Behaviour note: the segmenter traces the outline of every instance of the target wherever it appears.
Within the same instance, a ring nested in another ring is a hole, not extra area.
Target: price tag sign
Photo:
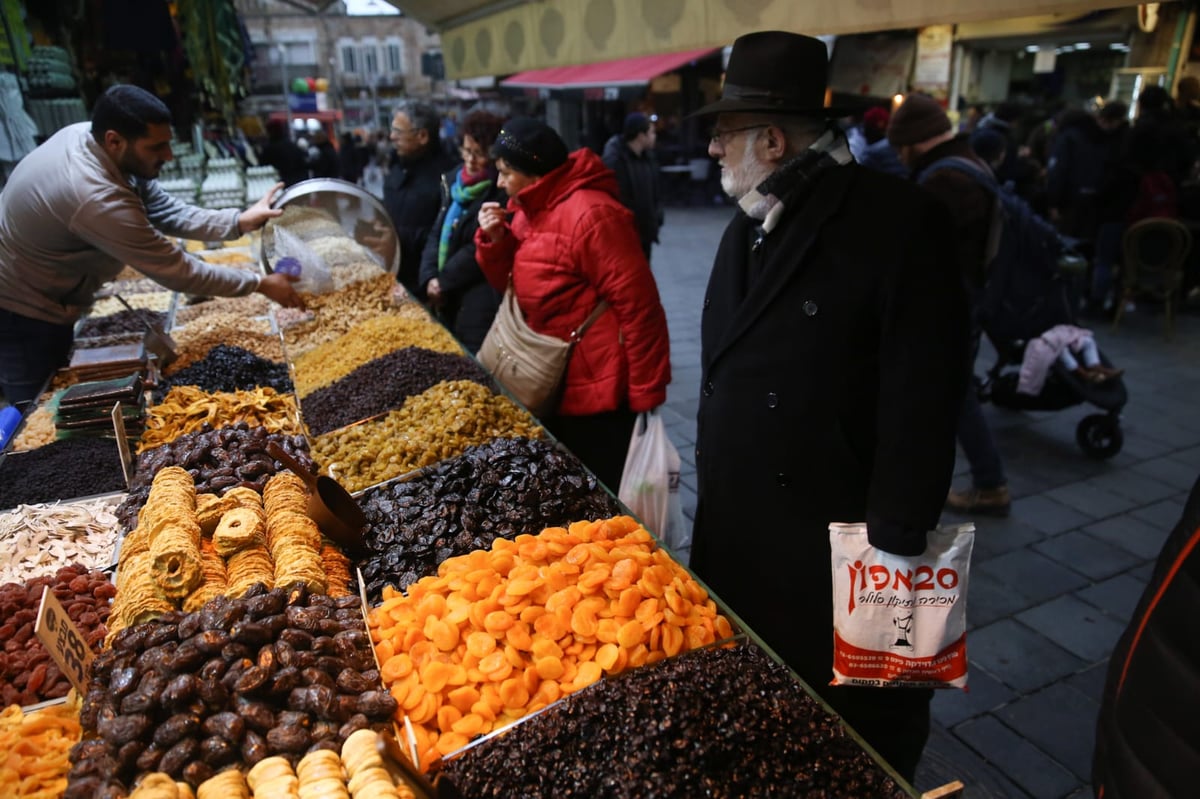
[[[130,485],[134,470],[134,459],[130,448],[123,415],[121,402],[116,402],[112,408],[111,415],[123,474],[127,489]]]
[[[89,672],[94,655],[81,634],[51,590],[47,585],[43,591],[35,627],[35,633],[60,669],[68,678],[77,692],[82,696],[86,693]]]

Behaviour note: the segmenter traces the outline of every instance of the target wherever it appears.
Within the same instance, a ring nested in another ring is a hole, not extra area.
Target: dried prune
[[[368,717],[377,720],[382,720],[391,716],[397,708],[396,700],[386,691],[373,690],[365,692],[358,697],[357,710]]]
[[[246,601],[247,611],[252,618],[260,620],[265,617],[280,614],[285,606],[285,597],[276,591],[258,596],[253,597]]]
[[[119,770],[125,771],[134,767],[138,758],[146,748],[146,744],[136,740],[127,742],[118,749],[116,755],[116,760]]]
[[[97,730],[101,736],[115,746],[119,747],[130,741],[141,739],[151,725],[151,720],[147,715],[140,713],[133,713],[116,716],[110,719],[102,718],[98,721]]]
[[[161,695],[161,702],[169,708],[176,709],[184,707],[194,699],[198,692],[199,680],[189,672],[177,676],[167,683]]]
[[[247,726],[260,733],[265,734],[276,725],[275,713],[264,703],[246,700],[239,697],[235,701],[235,711],[244,719]]]
[[[133,667],[128,667],[115,670],[109,682],[109,693],[115,698],[121,698],[133,690],[137,683],[139,677],[139,673],[137,669]]]
[[[209,736],[219,736],[235,744],[240,744],[245,735],[246,729],[245,721],[235,713],[227,711],[214,714],[205,719],[202,728],[204,733]]]
[[[282,631],[279,637],[281,641],[286,643],[295,650],[304,651],[311,649],[313,638],[311,633],[295,628],[287,628]]]
[[[332,688],[335,684],[335,680],[326,672],[318,668],[306,668],[300,671],[302,682],[306,685],[320,685]]]
[[[198,697],[208,708],[215,709],[221,708],[226,706],[230,695],[227,689],[218,681],[214,680],[207,682],[201,682],[198,689]]]
[[[156,771],[159,763],[165,751],[152,742],[151,744],[144,749],[136,761],[136,767],[139,772],[149,772]]]
[[[338,737],[343,741],[356,731],[368,728],[372,722],[364,715],[357,713],[349,718],[338,730]]]
[[[311,745],[311,739],[308,730],[298,726],[278,726],[268,732],[266,737],[268,745],[272,751],[283,753],[302,753]]]
[[[201,741],[199,750],[201,759],[210,766],[217,768],[230,762],[238,756],[238,750],[235,745],[223,737],[214,735]]]
[[[253,730],[248,730],[245,735],[241,748],[242,758],[248,766],[252,766],[267,757],[270,753],[268,746],[262,735]]]
[[[234,690],[240,694],[248,694],[257,691],[266,685],[270,677],[270,671],[256,665],[252,665],[244,670],[238,678],[234,686]]]
[[[184,737],[195,736],[200,730],[200,719],[190,714],[176,714],[160,724],[153,733],[153,742],[161,748],[168,749]]]
[[[197,676],[203,682],[218,681],[225,673],[229,664],[223,659],[218,657],[208,660],[200,670]]]
[[[159,770],[177,779],[182,777],[183,769],[190,763],[196,759],[199,746],[197,741],[193,738],[184,738],[178,742],[165,752],[159,763]]]
[[[229,634],[226,630],[214,629],[203,631],[188,639],[198,650],[210,656],[220,652],[230,641]]]
[[[156,707],[159,703],[156,697],[139,689],[122,699],[119,707],[122,714],[140,714],[145,713]],[[98,728],[98,724],[94,725]]]
[[[281,669],[275,673],[272,679],[270,690],[271,694],[278,696],[285,696],[302,684],[302,679],[300,673],[297,669],[288,667]]]
[[[352,669],[343,669],[338,675],[336,682],[337,689],[343,693],[360,694],[376,688],[378,684],[369,682],[358,672]]]
[[[194,760],[183,769],[183,780],[192,786],[198,786],[212,777],[215,773],[214,769],[206,762],[202,760]]]
[[[243,620],[235,623],[230,630],[230,638],[239,643],[244,644],[255,649],[271,640],[271,633],[266,627],[259,623],[247,620]]]

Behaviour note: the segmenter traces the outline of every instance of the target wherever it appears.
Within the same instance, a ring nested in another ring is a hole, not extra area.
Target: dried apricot
[[[486,632],[476,631],[468,634],[466,641],[467,648],[467,652],[476,657],[481,659],[496,649],[496,640],[494,636]]]
[[[535,667],[539,676],[545,680],[557,680],[564,674],[564,667],[562,661],[557,657],[551,656],[547,656],[538,659],[535,663]]]
[[[639,644],[645,638],[645,631],[641,623],[636,620],[631,620],[622,626],[618,633],[618,642],[622,647],[631,648]]]

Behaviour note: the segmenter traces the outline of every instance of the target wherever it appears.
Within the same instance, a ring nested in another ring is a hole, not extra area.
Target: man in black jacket
[[[698,499],[691,564],[701,578],[903,776],[911,780],[928,734],[930,689],[831,687],[833,614],[829,523],[866,521],[872,545],[902,556],[920,555],[940,514],[954,464],[954,421],[965,385],[967,325],[965,294],[945,231],[950,223],[942,206],[908,182],[855,165],[835,120],[845,112],[823,107],[828,68],[825,45],[817,39],[781,31],[742,36],[734,43],[721,99],[698,113],[716,116],[708,153],[720,162],[722,187],[741,206],[719,245],[703,308],[701,393],[696,452]]]
[[[419,274],[422,251],[430,230],[440,210],[442,174],[453,166],[453,162],[444,152],[439,139],[439,120],[435,109],[425,103],[405,101],[397,108],[392,122],[390,139],[395,149],[384,184],[384,202],[399,238],[400,252],[400,268],[398,279],[414,296],[423,297],[423,289],[419,284]]]
[[[643,250],[649,262],[653,244],[658,241],[658,232],[663,222],[663,214],[658,163],[654,151],[656,132],[652,122],[645,114],[634,112],[626,117],[622,134],[613,135],[605,145],[603,157],[604,164],[614,171],[617,177],[621,202],[633,212]]]
[[[913,179],[940,201],[950,214],[951,224],[943,234],[951,243],[972,305],[972,323],[967,369],[973,371],[982,333],[977,308],[983,297],[990,260],[997,245],[994,228],[997,196],[978,179],[995,182],[990,166],[973,151],[970,134],[956,134],[947,115],[938,102],[926,95],[912,94],[897,110],[890,121],[887,136],[903,163],[911,169]],[[972,470],[972,487],[948,492],[946,509],[965,514],[1007,516],[1011,510],[1011,499],[1003,463],[973,384],[967,385],[958,418],[958,439]],[[965,170],[975,170],[977,177]],[[986,135],[982,130],[975,137]]]

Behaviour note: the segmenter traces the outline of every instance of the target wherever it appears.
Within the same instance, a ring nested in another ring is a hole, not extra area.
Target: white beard
[[[755,160],[754,145],[758,136],[746,136],[740,167],[733,168],[722,167],[721,184],[723,191],[735,201],[739,201],[754,189],[773,172],[772,167]],[[760,221],[764,219],[772,204],[764,198],[747,209],[743,209],[748,215]]]

